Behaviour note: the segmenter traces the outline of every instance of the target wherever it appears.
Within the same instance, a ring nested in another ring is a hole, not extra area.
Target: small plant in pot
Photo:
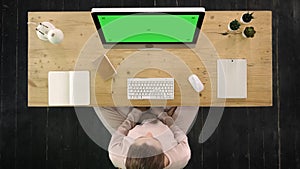
[[[256,32],[254,28],[255,27],[250,26],[252,27],[245,27],[244,31],[242,33],[243,37],[248,38],[253,38]]]
[[[252,20],[253,19],[254,19],[253,15],[253,11],[252,13],[248,12],[246,13],[245,13],[241,16],[240,21],[245,24],[247,24],[251,22]]]
[[[239,29],[241,24],[235,19],[236,20],[231,21],[228,25],[228,29],[231,31],[235,31]]]

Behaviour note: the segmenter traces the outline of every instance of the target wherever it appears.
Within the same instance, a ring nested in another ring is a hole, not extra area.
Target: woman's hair
[[[159,149],[153,146],[148,145],[148,144],[145,143],[140,145],[132,144],[129,148],[127,155],[126,164],[125,162],[126,169],[162,169],[165,167],[164,164],[164,156],[165,156],[162,150],[163,149]]]

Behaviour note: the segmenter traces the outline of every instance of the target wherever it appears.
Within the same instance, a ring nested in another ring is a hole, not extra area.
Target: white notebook
[[[246,59],[218,59],[217,62],[217,74],[218,84],[217,97],[220,98],[247,98],[247,63]]]
[[[50,71],[48,74],[48,104],[51,106],[56,106],[89,105],[90,103],[90,78],[89,71]]]

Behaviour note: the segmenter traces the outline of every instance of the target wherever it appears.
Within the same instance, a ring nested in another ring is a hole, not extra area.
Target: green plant
[[[231,30],[238,30],[240,26],[240,24],[236,19],[232,21],[231,21],[229,25],[229,26]]]
[[[257,32],[255,31],[254,27],[250,26],[252,27],[246,27],[243,32],[244,35],[248,38],[253,38],[255,33]]]
[[[242,16],[242,21],[246,22],[244,23],[248,23],[253,19],[254,19],[253,15],[253,11],[252,13],[246,12],[248,13],[244,13]]]

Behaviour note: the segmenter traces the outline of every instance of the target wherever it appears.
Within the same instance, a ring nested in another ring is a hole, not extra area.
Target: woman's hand
[[[163,112],[158,115],[158,119],[163,122],[163,123],[169,127],[173,125],[174,123],[174,119],[170,116],[166,113],[168,112]]]
[[[178,108],[176,107],[171,107],[167,109],[164,111],[168,113],[167,114],[173,118],[175,121],[173,114],[174,116],[175,110]]]
[[[151,107],[151,113],[157,116],[159,116],[163,111],[164,113],[164,108],[162,107]]]

